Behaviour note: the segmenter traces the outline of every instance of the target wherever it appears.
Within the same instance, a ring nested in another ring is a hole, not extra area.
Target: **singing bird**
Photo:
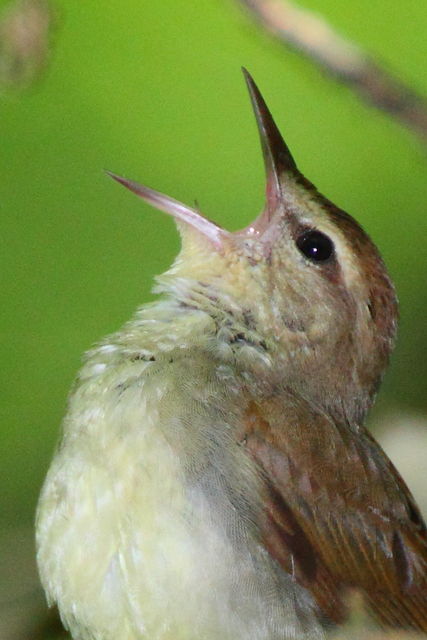
[[[260,135],[267,178],[265,209],[249,227],[232,234],[194,209],[135,182],[111,175],[140,197],[176,218],[183,246],[171,269],[157,279],[158,301],[141,307],[131,321],[88,353],[71,394],[61,440],[40,495],[37,518],[37,556],[41,579],[50,603],[57,603],[63,621],[75,640],[249,640],[321,639],[346,620],[349,592],[360,593],[373,624],[427,631],[427,540],[425,524],[403,479],[363,425],[393,347],[397,316],[396,294],[377,249],[356,221],[329,201],[300,173],[253,79],[245,73]]]

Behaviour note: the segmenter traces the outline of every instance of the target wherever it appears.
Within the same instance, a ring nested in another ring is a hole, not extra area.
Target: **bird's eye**
[[[300,235],[296,240],[296,244],[301,253],[312,262],[317,263],[327,262],[334,256],[334,245],[329,237],[317,230],[309,230]]]

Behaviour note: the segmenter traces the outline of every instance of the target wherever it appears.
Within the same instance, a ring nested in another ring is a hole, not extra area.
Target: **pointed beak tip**
[[[112,179],[143,199],[148,200],[152,190],[129,179],[120,176],[108,170],[105,170],[105,173]]]
[[[119,176],[109,170],[105,170],[106,174],[154,207],[172,216],[177,220],[182,222],[194,228],[211,241],[219,248],[222,243],[221,239],[226,233],[220,227],[203,216],[199,211],[157,191],[133,181]]]
[[[294,174],[298,171],[294,160],[285,142],[257,85],[248,71],[242,67],[257,124],[263,152],[266,172],[268,180],[272,174],[275,178],[277,195],[280,190],[279,184],[281,175],[293,173]]]
[[[109,170],[105,169],[103,170],[106,175],[112,179],[122,184],[127,184],[128,181],[124,178],[120,176]]]
[[[242,67],[242,71],[252,102],[255,109],[255,104],[259,102],[256,95],[260,92],[252,76],[245,67]]]
[[[252,78],[249,72],[246,68],[247,67],[242,66],[241,69],[242,72],[246,81],[248,82],[248,81],[252,80]]]

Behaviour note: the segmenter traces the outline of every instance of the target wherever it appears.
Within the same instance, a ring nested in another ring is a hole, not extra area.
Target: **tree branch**
[[[32,87],[45,71],[50,55],[50,43],[55,21],[56,13],[51,6],[49,0],[13,0],[0,12],[0,91],[22,91]]]
[[[390,115],[410,129],[426,143],[427,139],[427,100],[382,67],[362,49],[339,34],[320,16],[301,8],[286,0],[237,0],[240,4],[246,7],[260,26],[283,44],[300,52],[342,83],[348,85],[364,99]]]

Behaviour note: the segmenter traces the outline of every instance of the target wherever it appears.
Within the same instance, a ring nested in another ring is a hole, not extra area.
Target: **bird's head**
[[[397,318],[397,304],[393,286],[376,247],[356,221],[317,192],[316,188],[300,173],[257,87],[249,74],[244,72],[259,130],[266,171],[266,207],[251,225],[238,232],[228,232],[203,216],[200,212],[149,188],[110,173],[113,178],[154,206],[172,215],[177,220],[182,238],[182,249],[173,266],[160,280],[161,286],[185,304],[206,310],[218,319],[218,326],[228,325],[230,338],[234,340],[233,327],[239,327],[240,343],[250,342],[268,355],[269,369],[266,373],[275,388],[282,385],[294,390],[331,416],[350,422],[360,422],[371,404],[385,368],[393,345]]]

